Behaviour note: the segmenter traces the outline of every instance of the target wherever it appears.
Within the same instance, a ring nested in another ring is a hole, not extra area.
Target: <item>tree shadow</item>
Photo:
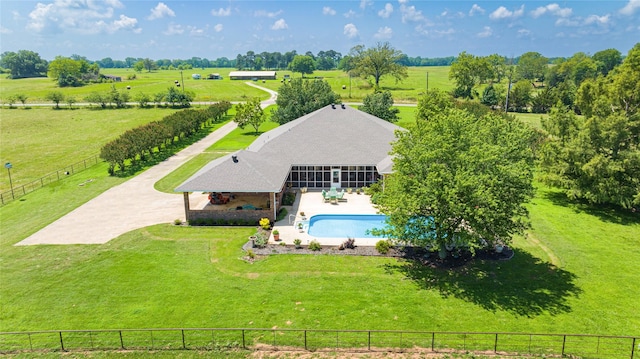
[[[555,205],[572,209],[575,213],[585,213],[597,217],[603,221],[624,225],[635,224],[640,224],[640,211],[631,210],[611,205],[601,205],[591,204],[585,201],[573,200],[567,197],[565,193],[557,191],[547,191],[542,194],[543,198],[550,201]]]
[[[474,260],[461,267],[446,270],[426,266],[417,260],[406,259],[395,263],[385,265],[385,269],[390,273],[399,272],[417,284],[423,290],[438,290],[443,298],[452,297],[473,303],[489,311],[506,311],[520,316],[535,317],[547,312],[553,315],[572,311],[567,299],[579,296],[582,291],[574,282],[576,278],[574,274],[543,261],[520,249],[514,249],[514,257],[509,261]]]

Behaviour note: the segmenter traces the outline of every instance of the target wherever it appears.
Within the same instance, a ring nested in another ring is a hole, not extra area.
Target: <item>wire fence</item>
[[[8,191],[0,193],[0,205],[4,205],[25,195],[68,176],[82,171],[96,164],[100,161],[99,155],[97,154],[83,160],[50,173],[41,177],[37,180],[31,182],[20,186],[13,187]]]
[[[173,328],[167,329],[62,330],[54,331],[0,332],[0,353],[10,353],[36,351],[134,350],[214,350],[238,348],[253,350],[287,350],[365,352],[402,352],[431,351],[435,352],[464,351],[491,353],[506,355],[569,356],[595,358],[634,358],[640,347],[640,337],[570,334],[545,334],[523,333],[389,331],[369,330],[319,330],[285,329],[221,328]]]

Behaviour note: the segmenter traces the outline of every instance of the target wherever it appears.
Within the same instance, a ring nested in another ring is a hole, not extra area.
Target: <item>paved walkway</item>
[[[234,122],[229,122],[203,139],[176,154],[168,159],[120,185],[110,189],[15,245],[56,244],[102,244],[132,230],[160,223],[169,223],[177,219],[184,219],[184,207],[182,194],[169,194],[160,192],[154,189],[154,184],[225,136],[238,126]],[[262,102],[263,108],[276,102],[277,93],[251,83],[246,83],[270,93],[271,98]]]

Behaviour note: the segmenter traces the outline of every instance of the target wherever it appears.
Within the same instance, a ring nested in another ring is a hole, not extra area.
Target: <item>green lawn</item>
[[[241,246],[253,232],[254,228],[217,228],[187,227],[162,224],[133,231],[102,245],[15,247],[11,245],[45,222],[40,216],[21,217],[31,210],[53,211],[60,197],[52,193],[45,196],[49,201],[40,204],[35,194],[0,208],[3,220],[0,302],[2,309],[0,330],[81,329],[166,327],[227,327],[439,330],[446,331],[502,331],[638,335],[640,323],[634,304],[640,293],[637,283],[637,263],[640,258],[640,226],[637,219],[606,211],[595,212],[568,204],[554,191],[539,189],[537,197],[530,206],[533,226],[527,238],[515,240],[516,255],[511,261],[476,262],[464,268],[448,271],[415,266],[402,260],[370,257],[283,255],[266,257],[252,264],[242,260]],[[102,178],[94,186],[98,187],[119,179]]]

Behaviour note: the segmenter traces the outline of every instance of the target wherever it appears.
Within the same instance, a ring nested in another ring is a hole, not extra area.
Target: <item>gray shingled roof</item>
[[[329,105],[265,133],[258,137],[248,148],[220,158],[211,162],[177,188],[178,192],[206,191],[217,192],[279,192],[283,186],[292,165],[323,165],[382,166],[377,170],[381,173],[390,173],[391,160],[389,154],[391,147],[390,143],[395,140],[395,131],[402,129],[391,123],[347,106]],[[234,162],[232,156],[236,156],[238,162]]]

